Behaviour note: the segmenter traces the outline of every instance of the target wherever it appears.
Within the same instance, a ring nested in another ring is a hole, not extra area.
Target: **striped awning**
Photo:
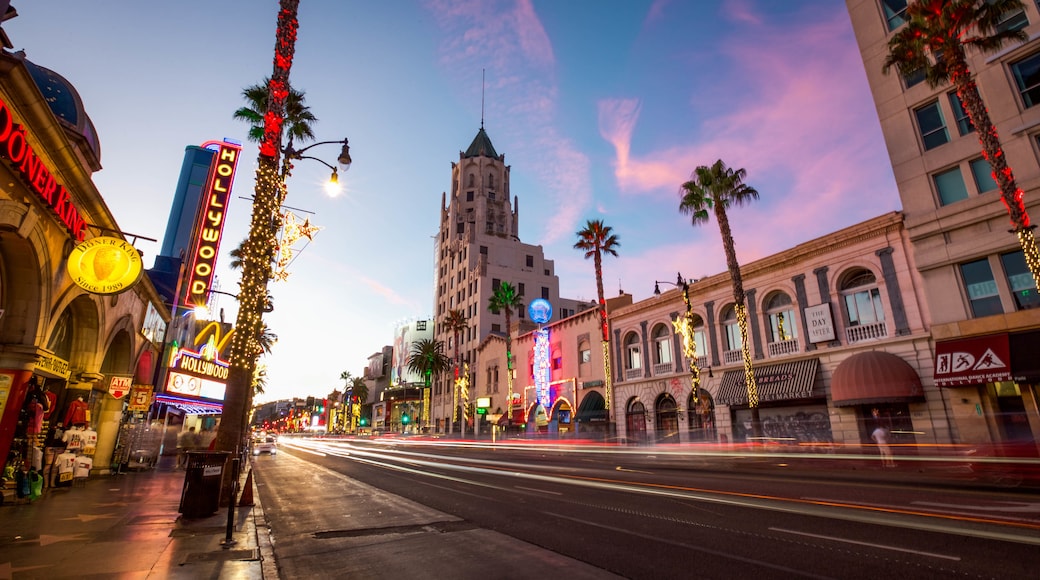
[[[775,364],[753,366],[759,402],[805,399],[813,397],[816,376],[819,363],[818,358]],[[744,369],[725,371],[716,396],[716,404],[731,406],[748,405],[748,397]]]

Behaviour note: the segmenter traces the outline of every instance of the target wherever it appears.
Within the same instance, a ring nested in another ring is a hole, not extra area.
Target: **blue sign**
[[[534,322],[539,324],[543,324],[549,321],[552,316],[552,306],[548,301],[542,298],[539,298],[534,300],[529,304],[528,311],[530,319]]]

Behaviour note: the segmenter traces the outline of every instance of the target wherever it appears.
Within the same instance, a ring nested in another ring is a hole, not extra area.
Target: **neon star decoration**
[[[275,281],[286,281],[289,275],[288,268],[298,251],[294,253],[294,245],[301,239],[307,238],[308,242],[312,241],[315,234],[323,228],[311,225],[308,218],[301,223],[295,214],[287,210],[282,217],[282,231],[276,246],[276,260],[272,276]]]

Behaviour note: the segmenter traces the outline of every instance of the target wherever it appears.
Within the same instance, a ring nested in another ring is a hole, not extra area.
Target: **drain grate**
[[[315,532],[312,537],[319,539],[374,536],[383,535],[417,533],[423,532],[450,533],[475,529],[479,527],[467,521],[456,520],[458,521],[444,521],[420,524],[349,530],[331,530]]]
[[[186,555],[182,564],[202,562],[227,561],[258,561],[260,557],[258,549],[241,549],[239,550],[222,550],[218,551],[190,553]]]

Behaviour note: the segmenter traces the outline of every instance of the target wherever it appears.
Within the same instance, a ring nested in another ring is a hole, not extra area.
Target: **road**
[[[415,577],[490,578],[542,578],[547,577],[710,578],[1034,578],[1040,559],[1040,499],[1035,494],[949,485],[923,485],[911,474],[836,474],[777,456],[672,453],[668,448],[615,448],[538,444],[465,444],[415,440],[343,440],[282,438],[279,455],[254,460],[258,487],[272,530],[275,557],[284,577],[390,578]]]

